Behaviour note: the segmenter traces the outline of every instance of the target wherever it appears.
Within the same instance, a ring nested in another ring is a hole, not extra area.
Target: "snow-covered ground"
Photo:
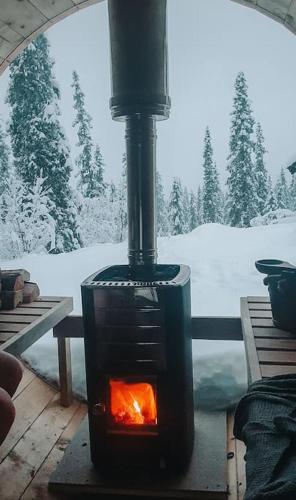
[[[216,316],[239,315],[239,296],[267,294],[267,290],[262,283],[262,276],[255,269],[254,264],[255,260],[265,258],[280,258],[295,263],[296,233],[296,222],[245,229],[233,228],[216,224],[209,224],[201,226],[189,234],[158,239],[159,263],[186,263],[192,268],[192,314],[198,315]],[[1,268],[25,268],[31,271],[32,280],[38,282],[42,295],[70,295],[74,297],[74,313],[81,313],[80,284],[85,277],[106,265],[126,263],[127,246],[125,242],[121,244],[101,244],[66,254],[54,255],[29,255],[19,259],[0,262]],[[200,404],[222,407],[234,403],[246,388],[246,371],[243,344],[239,342],[228,342],[194,341],[194,377],[197,396]],[[24,358],[42,374],[54,379],[57,377],[57,353],[55,341],[49,333],[24,353]],[[72,360],[75,390],[81,394],[85,389],[83,344],[81,340],[72,340]]]

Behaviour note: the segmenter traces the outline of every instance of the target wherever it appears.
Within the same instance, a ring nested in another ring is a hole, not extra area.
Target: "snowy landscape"
[[[249,295],[263,295],[268,293],[262,281],[263,276],[256,271],[254,263],[258,258],[283,258],[295,264],[296,222],[295,218],[289,223],[242,229],[213,224],[202,225],[189,234],[159,239],[159,262],[188,264],[191,268],[192,276],[192,315],[240,316],[239,297]],[[61,255],[29,255],[13,261],[15,268],[23,267],[31,270],[33,280],[37,281],[44,295],[70,295],[74,297],[74,313],[81,314],[80,284],[85,277],[104,266],[116,263],[126,263],[127,246],[124,242],[120,244],[100,244]],[[199,387],[198,399],[201,404],[222,407],[234,403],[246,388],[246,373],[245,360],[242,342],[230,342],[194,341],[195,388]],[[26,352],[24,357],[34,368],[47,377],[57,379],[57,343],[50,332]],[[72,339],[72,354],[74,381],[74,390],[80,394],[84,394],[84,358],[83,341]],[[1,267],[6,268],[11,266],[11,261],[1,261]]]
[[[294,137],[296,109],[280,103],[295,89],[296,77],[290,67],[290,80],[281,96],[271,94],[278,85],[263,72],[250,82],[241,67],[250,63],[247,56],[232,63],[226,95],[219,115],[206,97],[207,109],[202,106],[203,97],[188,87],[192,102],[194,97],[204,113],[200,118],[198,106],[187,124],[188,105],[183,103],[181,120],[177,101],[185,96],[179,77],[192,69],[192,62],[177,73],[178,62],[173,63],[172,121],[179,134],[177,140],[166,122],[158,126],[160,150],[156,183],[157,226],[159,263],[188,263],[192,273],[192,313],[196,315],[239,316],[239,300],[240,296],[268,294],[254,265],[256,259],[279,258],[295,264],[296,222],[296,151]],[[59,53],[50,30],[48,35],[40,35],[16,58],[6,73],[0,103],[0,268],[28,268],[33,280],[39,284],[42,295],[74,296],[74,313],[81,314],[80,284],[87,276],[107,265],[127,263],[127,178],[122,126],[113,129],[107,145],[103,126],[111,126],[95,111],[94,94],[89,98],[91,76],[86,68],[78,71],[74,66],[60,82],[54,70],[67,60],[65,53],[54,60],[51,53]],[[246,368],[242,342],[224,342],[194,341],[195,390],[200,404],[220,408],[234,404],[246,389]],[[41,374],[52,380],[57,380],[57,353],[56,344],[50,332],[24,354],[24,359]],[[84,356],[82,341],[74,340],[72,345],[74,388],[79,395],[85,395]],[[251,99],[258,91],[260,77],[265,96],[272,95],[272,102],[289,115],[282,116],[278,109],[271,112],[268,99],[262,107],[263,97]],[[258,14],[250,13],[250,24],[259,34],[263,26],[268,34],[270,19],[256,25]],[[171,0],[171,27],[176,21],[180,3]],[[227,13],[232,12],[239,18],[241,6],[229,4]],[[216,123],[222,116],[229,126],[220,127],[218,139]],[[105,17],[107,7],[102,5],[94,7]],[[108,51],[106,40],[100,55],[101,61]],[[192,155],[190,134],[194,135],[196,147]],[[197,2],[191,1],[187,3],[195,13]],[[218,87],[216,79],[208,76],[210,84]],[[65,119],[65,102],[71,103]],[[106,78],[104,87],[106,94],[109,83]],[[221,140],[226,154],[221,156]],[[188,181],[188,170],[195,181]],[[198,127],[198,134],[193,130],[192,123]],[[203,2],[205,12],[210,2]],[[57,40],[59,32],[52,28]],[[270,67],[276,66],[271,58]],[[179,162],[176,167],[174,156]]]

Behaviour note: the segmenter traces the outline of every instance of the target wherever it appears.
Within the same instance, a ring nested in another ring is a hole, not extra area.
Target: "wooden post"
[[[58,348],[59,375],[60,387],[60,401],[62,406],[67,407],[71,405],[73,400],[72,387],[72,380],[71,359],[70,342],[70,338],[57,338]]]

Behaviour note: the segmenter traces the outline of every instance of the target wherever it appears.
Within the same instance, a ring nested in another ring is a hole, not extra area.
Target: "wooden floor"
[[[64,451],[86,413],[86,404],[76,401],[68,408],[61,407],[59,403],[59,395],[57,391],[48,385],[28,369],[24,367],[24,376],[14,399],[17,417],[9,435],[6,440],[0,448],[0,500],[61,500],[61,497],[48,492],[47,487],[49,476],[63,456]],[[245,486],[243,457],[244,453],[244,448],[242,444],[234,439],[232,433],[233,418],[229,415],[228,422],[228,446],[229,500],[242,500]]]

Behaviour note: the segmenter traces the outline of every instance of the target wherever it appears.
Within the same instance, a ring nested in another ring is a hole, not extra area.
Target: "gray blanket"
[[[296,375],[278,376],[253,383],[250,387],[248,392],[241,400],[237,407],[235,415],[234,432],[235,437],[243,441],[247,449],[245,457],[246,463],[246,476],[247,486],[244,500],[262,500],[266,499],[289,500],[296,500]]]

